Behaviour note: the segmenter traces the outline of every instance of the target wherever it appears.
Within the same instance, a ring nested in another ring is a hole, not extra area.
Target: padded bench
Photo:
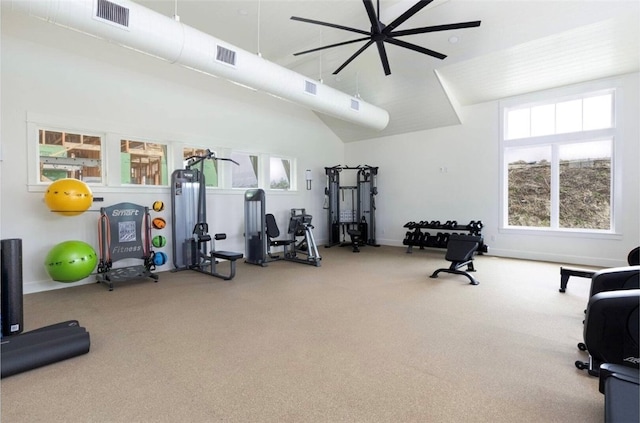
[[[235,276],[236,270],[236,260],[243,258],[243,254],[242,253],[226,251],[211,251],[211,274],[214,276],[219,277],[225,280],[231,280]],[[216,271],[216,259],[228,260],[230,264],[230,270],[229,275],[222,275]]]

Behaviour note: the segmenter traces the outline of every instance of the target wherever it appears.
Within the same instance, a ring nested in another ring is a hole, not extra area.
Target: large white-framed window
[[[120,154],[121,184],[126,185],[144,185],[169,186],[169,171],[167,163],[168,151],[167,144],[133,139],[120,139]]]
[[[615,147],[617,134],[615,114],[616,94],[614,89],[576,92],[569,96],[552,96],[532,102],[523,102],[519,104],[515,101],[502,105],[502,127],[501,146],[502,176],[501,180],[502,204],[501,228],[508,229],[545,230],[590,233],[611,233],[615,231],[614,211],[616,206],[616,170]]]
[[[231,187],[244,189],[251,188],[258,188],[260,185],[260,177],[261,173],[260,158],[258,154],[238,151],[232,151],[230,157],[230,158],[239,164],[232,166],[231,177]]]
[[[288,190],[295,189],[293,182],[293,176],[296,170],[293,169],[294,159],[277,156],[269,156],[269,188],[276,190]]]

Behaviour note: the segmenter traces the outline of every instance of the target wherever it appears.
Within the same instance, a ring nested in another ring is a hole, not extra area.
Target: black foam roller
[[[77,326],[70,326],[61,328],[53,328],[46,330],[37,330],[2,340],[1,348],[1,378],[6,377],[88,353],[90,348],[90,335],[84,328]]]
[[[6,336],[18,334],[23,331],[23,285],[22,262],[22,239],[5,239],[1,241],[0,265],[1,269],[1,304],[2,336]]]

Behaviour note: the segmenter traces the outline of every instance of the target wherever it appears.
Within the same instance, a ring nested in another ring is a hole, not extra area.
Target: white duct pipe
[[[322,113],[377,130],[383,130],[390,119],[387,111],[280,66],[188,26],[178,21],[143,7],[129,0],[12,0],[13,7],[50,22],[117,43],[123,46],[190,68],[227,79],[233,82],[280,97]],[[121,12],[126,15],[126,26],[98,17],[98,3],[112,11]],[[216,59],[219,47],[235,53],[234,66]]]

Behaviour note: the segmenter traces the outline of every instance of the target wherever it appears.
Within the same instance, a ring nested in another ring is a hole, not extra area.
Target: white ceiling
[[[351,32],[290,20],[295,16],[369,30],[370,23],[361,0],[135,0],[140,4],[168,16],[178,15],[182,22],[249,52],[260,53],[263,58],[352,95],[359,95],[366,101],[387,110],[391,120],[386,129],[378,132],[323,115],[317,114],[344,142],[350,142],[458,124],[460,120],[454,105],[469,105],[516,95],[640,70],[640,2],[636,0],[436,0],[405,22],[399,29],[481,20],[481,27],[406,36],[404,40],[447,55],[447,59],[441,60],[386,43],[392,75],[385,76],[375,46],[370,47],[336,76],[331,74],[365,42],[356,43],[299,56],[292,53],[362,37]],[[390,22],[414,4],[417,0],[380,0],[380,14],[382,23]],[[449,41],[451,36],[458,38],[456,44]]]

